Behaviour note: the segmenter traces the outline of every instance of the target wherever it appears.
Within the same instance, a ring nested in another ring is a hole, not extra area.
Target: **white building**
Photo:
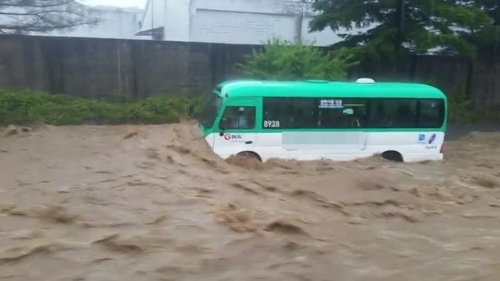
[[[215,43],[259,45],[271,38],[276,37],[291,41],[313,42],[318,46],[327,46],[342,40],[338,35],[328,28],[320,32],[309,33],[309,24],[314,15],[311,0],[163,0],[147,0],[145,9],[111,7],[107,6],[88,6],[75,2],[75,8],[88,10],[94,17],[99,17],[101,21],[97,26],[83,25],[70,30],[57,30],[46,33],[30,33],[34,35],[76,37],[154,40]],[[3,19],[0,15],[0,23],[10,18]]]
[[[46,33],[42,33],[38,34],[32,33],[32,35],[76,37],[102,38],[125,39],[150,39],[134,35],[139,31],[139,24],[143,14],[143,10],[132,8],[121,8],[105,6],[85,6],[94,17],[101,19],[98,25],[82,25],[70,30],[57,30]]]
[[[278,37],[282,39],[293,41],[312,42],[319,46],[329,45],[342,40],[332,30],[326,29],[321,32],[309,33],[309,23],[314,15],[310,4],[295,0],[148,0],[140,26],[140,31],[138,35],[145,36],[156,40],[240,44],[260,44],[273,37]]]

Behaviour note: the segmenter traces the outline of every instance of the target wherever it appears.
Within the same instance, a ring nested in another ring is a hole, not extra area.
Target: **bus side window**
[[[369,121],[369,128],[411,128],[416,126],[416,112],[417,102],[413,99],[388,99],[381,98],[379,99],[371,99],[371,111]]]
[[[419,100],[420,107],[418,127],[423,128],[439,128],[442,124],[444,120],[444,106],[442,100]]]
[[[263,108],[264,112],[268,112],[270,114],[264,116],[262,127],[265,129],[294,129],[313,128],[317,127],[316,122],[315,110],[316,104],[316,99],[312,98],[306,98],[300,97],[296,98],[274,97],[266,97],[263,101]]]
[[[251,129],[255,128],[255,120],[256,108],[253,106],[227,106],[224,112],[223,116],[219,125],[219,128],[230,129]]]
[[[375,106],[372,109],[372,117],[370,121],[370,122],[373,127],[380,127],[384,128],[386,127],[390,127],[391,123],[390,124],[391,119],[387,111],[385,104],[381,102],[377,102],[379,103],[374,103]]]
[[[347,129],[350,128],[361,128],[365,126],[364,122],[367,114],[366,109],[367,103],[365,99],[356,98],[342,99],[338,98],[333,100],[341,101],[340,106],[330,107],[326,106],[318,109],[319,117],[318,119],[320,128],[338,129],[341,128]]]
[[[417,106],[417,100],[398,100],[398,106],[396,110],[395,123],[395,127],[406,128],[412,128],[416,126],[417,118],[417,112],[416,114]]]

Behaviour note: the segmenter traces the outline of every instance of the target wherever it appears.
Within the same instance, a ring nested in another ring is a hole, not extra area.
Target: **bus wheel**
[[[262,162],[262,160],[260,156],[256,153],[251,151],[243,151],[245,152],[241,152],[236,155],[238,157],[253,159],[258,160],[260,162]]]
[[[399,162],[403,162],[403,158],[401,154],[399,152],[395,151],[386,151],[382,153],[381,157],[390,161]]]

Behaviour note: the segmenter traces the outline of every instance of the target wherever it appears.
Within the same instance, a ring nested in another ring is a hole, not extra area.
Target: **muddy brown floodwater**
[[[32,130],[5,131],[0,133],[0,280],[74,281],[141,280],[222,280],[235,281],[258,280],[344,280],[417,281],[500,280],[500,133],[474,133],[445,146],[446,160],[441,162],[413,163],[391,163],[375,157],[347,163],[271,161],[262,165],[235,158],[225,162],[212,154],[191,122],[165,126],[104,126],[44,127]]]

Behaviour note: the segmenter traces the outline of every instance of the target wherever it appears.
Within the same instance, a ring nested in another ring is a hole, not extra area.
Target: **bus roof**
[[[336,82],[319,80],[297,81],[271,81],[249,80],[225,81],[217,86],[220,95],[227,95],[233,97],[301,97],[329,97],[336,95],[344,97],[363,98],[369,97],[380,98],[441,98],[446,99],[445,94],[437,88],[426,84],[410,83],[381,82],[369,83],[347,82]]]

